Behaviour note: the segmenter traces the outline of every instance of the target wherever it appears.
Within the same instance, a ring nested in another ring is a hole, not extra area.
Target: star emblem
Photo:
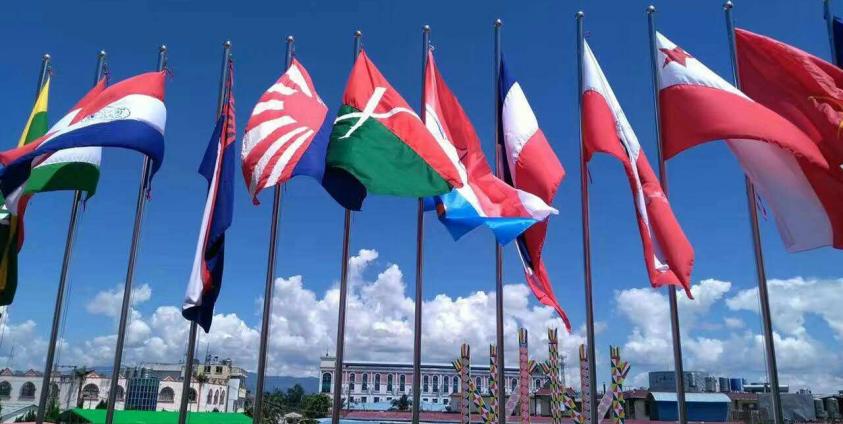
[[[667,66],[671,62],[676,62],[683,66],[686,66],[686,59],[693,57],[682,49],[677,46],[672,49],[660,48],[659,50],[666,55],[665,60],[663,64],[663,68]]]

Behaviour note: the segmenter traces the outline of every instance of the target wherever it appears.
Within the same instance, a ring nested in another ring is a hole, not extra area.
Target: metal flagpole
[[[421,354],[422,320],[423,286],[423,256],[424,234],[424,202],[421,197],[418,201],[417,220],[417,242],[415,288],[414,342],[413,365],[413,381],[412,385],[413,397],[413,404],[412,423],[418,424],[421,408]],[[430,44],[430,28],[427,24],[423,26],[422,39],[423,44],[421,97],[420,116],[424,123],[426,113],[425,80],[425,74]]]
[[[504,346],[503,289],[503,266],[502,262],[503,252],[502,245],[496,241],[495,246],[496,294],[496,344],[498,361],[499,365],[497,378],[498,384],[498,409],[497,413],[499,424],[506,424],[506,396]],[[495,96],[494,105],[495,145],[495,172],[497,177],[503,179],[503,156],[501,151],[502,135],[500,118],[501,102],[500,82],[501,72],[501,31],[502,23],[501,19],[496,19],[494,26],[494,92]]]
[[[749,211],[757,281],[758,285],[761,315],[768,375],[770,383],[774,424],[780,424],[784,423],[777,368],[767,282],[761,242],[761,236],[757,210],[755,189],[748,176],[745,176],[745,182],[747,198],[747,203]],[[740,90],[739,66],[737,60],[734,32],[734,20],[732,14],[733,5],[731,1],[726,1],[724,8],[734,85]]]
[[[597,391],[595,341],[592,280],[591,257],[588,170],[582,132],[582,118],[579,122],[580,146],[580,171],[581,193],[582,237],[583,252],[584,282],[586,309],[586,331],[587,339],[586,353],[588,364],[589,391],[588,395],[590,400],[589,419],[592,424],[600,423],[597,411]],[[584,12],[578,11],[576,15],[578,79],[578,108],[581,118],[582,110],[584,35],[583,26]]]
[[[50,384],[59,328],[61,321],[61,314],[64,298],[66,281],[69,263],[75,233],[78,205],[80,198],[80,192],[76,191],[74,195],[66,241],[65,249],[53,317],[50,340],[47,351],[45,368],[42,383],[36,421],[39,424],[43,423],[50,392]],[[50,54],[44,54],[38,81],[37,99],[46,80],[46,76],[50,68]],[[98,56],[94,85],[98,82],[101,75],[105,58],[105,52],[101,51]]]
[[[136,258],[139,246],[139,238],[149,186],[150,172],[151,163],[148,157],[144,155],[140,184],[137,197],[132,239],[130,247],[129,258],[120,315],[114,359],[107,403],[106,424],[113,424],[116,397],[127,325]],[[157,71],[163,71],[167,65],[167,47],[163,44],[159,49]]]
[[[340,286],[340,293],[338,317],[338,325],[336,343],[335,363],[332,411],[332,424],[339,424],[340,416],[340,411],[342,407],[343,361],[344,351],[347,297],[348,283],[348,268],[351,222],[351,210],[346,208],[344,218],[344,226]],[[353,57],[355,62],[361,49],[362,33],[359,29],[354,35],[353,48]]]
[[[268,251],[267,268],[263,304],[259,350],[256,388],[255,393],[255,403],[253,409],[253,423],[258,424],[262,423],[262,407],[263,403],[268,340],[270,321],[276,259],[277,238],[282,191],[281,185],[275,185],[273,195],[272,221],[270,231],[270,238]],[[293,58],[294,50],[294,38],[291,34],[287,39],[286,49],[285,70],[289,68]]]
[[[651,65],[656,134],[659,172],[659,177],[663,192],[668,196],[668,182],[665,161],[663,155],[663,151],[660,122],[659,80],[656,41],[655,16],[656,10],[655,6],[651,5],[647,8],[651,61]],[[681,344],[681,336],[679,324],[677,293],[675,287],[667,286],[668,291],[675,372],[678,414],[678,420],[680,424],[687,424],[687,412],[685,390],[684,373]]]
[[[191,321],[189,333],[188,346],[186,356],[179,412],[178,424],[185,424],[187,420],[189,393],[192,380],[192,369],[194,360],[198,329],[198,325],[196,321]],[[231,41],[226,41],[223,45],[223,52],[218,95],[218,102],[215,117],[219,119],[226,97],[229,63],[231,56]]]
[[[841,64],[837,62],[837,47],[835,41],[833,25],[834,20],[834,16],[832,12],[831,7],[832,0],[824,0],[824,15],[825,17],[828,35],[831,55],[831,63],[836,63],[839,67]]]

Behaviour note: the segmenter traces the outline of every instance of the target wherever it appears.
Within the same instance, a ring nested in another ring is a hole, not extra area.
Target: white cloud
[[[111,317],[118,317],[121,309],[124,289],[124,285],[120,284],[113,289],[99,292],[86,306],[86,309],[89,313],[103,315]],[[151,297],[152,291],[148,283],[132,289],[131,304],[136,305],[148,301]]]

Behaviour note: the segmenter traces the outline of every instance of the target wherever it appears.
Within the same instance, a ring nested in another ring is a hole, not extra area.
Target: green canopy
[[[176,424],[178,420],[178,412],[162,411],[155,411],[117,410],[114,416],[114,424]],[[243,413],[203,412],[189,412],[187,419],[187,424],[249,424],[253,421]],[[86,423],[101,424],[105,423],[106,409],[83,409],[77,408],[63,412],[59,420],[60,423]]]

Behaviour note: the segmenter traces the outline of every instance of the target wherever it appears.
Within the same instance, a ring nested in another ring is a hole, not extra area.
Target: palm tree
[[[82,401],[82,388],[85,377],[93,370],[89,370],[86,366],[83,366],[79,368],[74,367],[73,374],[74,374],[74,378],[79,380],[79,383],[77,387],[77,406],[81,406],[80,402]]]
[[[399,398],[392,401],[392,407],[400,411],[405,411],[409,410],[410,402],[407,395],[405,394]]]
[[[200,404],[202,396],[202,389],[204,385],[208,380],[208,378],[204,373],[200,374],[198,372],[195,376],[195,378],[199,384],[199,388],[196,399],[197,405],[197,412],[201,411],[200,410]]]

